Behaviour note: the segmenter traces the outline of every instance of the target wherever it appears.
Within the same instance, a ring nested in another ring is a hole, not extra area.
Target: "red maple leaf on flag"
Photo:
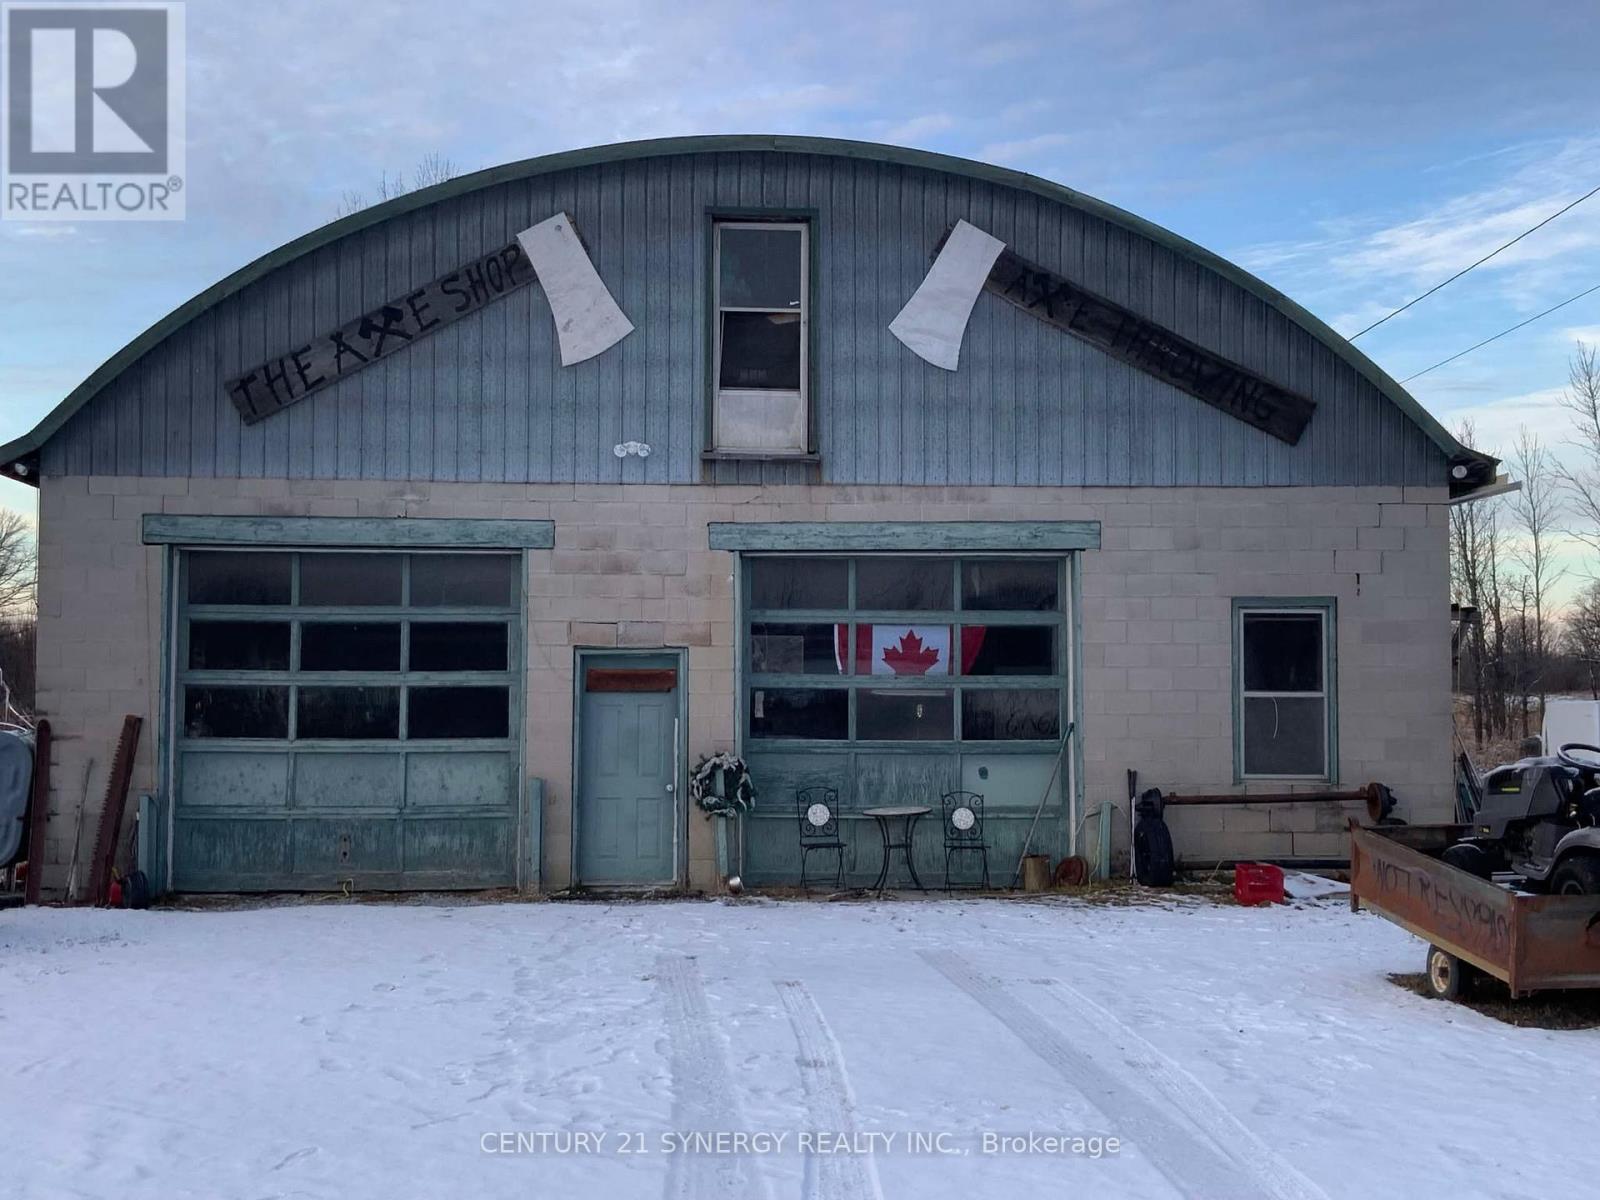
[[[939,650],[926,646],[914,631],[906,631],[897,646],[885,649],[882,660],[897,675],[925,675],[939,660]]]

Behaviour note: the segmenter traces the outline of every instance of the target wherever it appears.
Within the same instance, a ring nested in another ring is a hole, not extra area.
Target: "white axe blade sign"
[[[616,304],[581,243],[569,216],[563,211],[517,234],[517,239],[528,258],[546,295],[556,326],[562,366],[568,366],[595,357],[633,332],[634,326]]]
[[[965,221],[958,220],[923,281],[889,327],[891,333],[917,355],[933,365],[949,371],[957,370],[961,343],[972,310],[990,271],[1006,244]]]

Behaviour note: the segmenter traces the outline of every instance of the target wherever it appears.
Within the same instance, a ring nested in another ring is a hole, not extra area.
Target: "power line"
[[[1600,290],[1600,284],[1596,284],[1582,292],[1472,346],[1402,380],[1404,384],[1441,367],[1509,334],[1514,332],[1582,298]]]
[[[1348,340],[1353,341],[1381,325],[1450,284],[1549,223],[1579,204],[1600,192],[1600,186],[1590,191],[1491,252],[1425,292],[1353,335]]]

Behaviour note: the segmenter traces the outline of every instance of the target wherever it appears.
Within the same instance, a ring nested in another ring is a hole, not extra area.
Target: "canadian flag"
[[[914,676],[949,675],[952,632],[950,625],[920,625],[879,624],[857,626],[854,674]],[[982,644],[985,631],[983,627],[968,626],[962,629],[963,670],[969,669]],[[837,663],[841,674],[851,673],[849,659],[849,626],[836,624],[835,646]]]

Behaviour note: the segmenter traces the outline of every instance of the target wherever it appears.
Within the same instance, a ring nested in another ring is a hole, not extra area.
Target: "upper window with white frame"
[[[809,227],[805,221],[717,220],[714,224],[713,274],[715,291],[713,445],[717,451],[765,454],[805,454],[809,448],[808,386],[809,382]]]
[[[1334,778],[1334,606],[1331,600],[1235,602],[1236,769],[1240,779],[1310,779],[1326,781]]]

